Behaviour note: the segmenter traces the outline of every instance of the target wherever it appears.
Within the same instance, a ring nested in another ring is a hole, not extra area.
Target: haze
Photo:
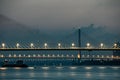
[[[51,31],[68,30],[76,26],[78,26],[80,27],[88,25],[92,23],[100,26],[104,26],[108,28],[108,30],[114,30],[119,32],[120,28],[120,0],[0,0],[0,14],[2,14],[18,22],[26,25],[29,27],[34,28],[38,28],[45,31]]]

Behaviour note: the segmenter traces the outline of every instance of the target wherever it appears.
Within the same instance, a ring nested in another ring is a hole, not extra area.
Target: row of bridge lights
[[[73,55],[67,55],[69,54],[65,55],[61,54],[63,55],[58,54],[56,55],[52,54],[54,55],[48,55],[50,54],[46,55],[45,54],[41,55],[37,54],[39,55],[32,54],[34,55],[27,55],[23,54],[25,55],[19,54],[20,55],[13,54],[15,55],[9,54],[8,57],[77,57]],[[81,55],[82,58],[117,58],[115,59],[120,58],[119,56],[108,55],[104,56],[106,55]],[[4,56],[3,54],[1,55],[0,56],[1,57],[6,57],[8,56]]]
[[[92,44],[88,43],[86,44],[87,48],[91,47],[91,45]],[[44,43],[44,47],[47,48],[48,44],[46,43]],[[2,48],[5,48],[5,43],[2,43]],[[16,47],[19,48],[20,46],[19,42],[18,44],[17,42]],[[30,47],[33,48],[34,46],[33,42],[32,44],[31,42]],[[103,48],[104,46],[103,42],[102,44],[101,42],[100,47]],[[58,48],[62,47],[61,46],[61,43],[58,43]],[[70,45],[73,47],[75,47],[75,44],[73,43]],[[114,46],[115,49],[117,46],[116,42],[113,46]]]
[[[30,45],[31,48],[34,48],[34,44],[32,42]],[[46,43],[44,43],[44,47],[47,48],[48,44]],[[2,43],[2,48],[5,48],[5,43]],[[19,42],[18,44],[17,42],[16,47],[19,48],[20,46]],[[61,47],[61,43],[58,43],[58,47],[60,48]],[[75,45],[76,44],[72,43],[72,47],[75,47]]]

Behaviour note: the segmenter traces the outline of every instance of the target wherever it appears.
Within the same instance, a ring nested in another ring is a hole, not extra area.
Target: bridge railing
[[[119,49],[119,47],[116,43],[110,46],[111,47],[106,47],[105,44],[101,43],[98,45],[100,46],[94,47],[89,43],[88,44],[87,42],[85,47],[77,47],[75,43],[72,43],[68,46],[64,46],[60,43],[56,44],[58,46],[53,47],[49,47],[51,46],[46,43],[43,44],[45,45],[37,46],[33,43],[30,43],[29,45],[17,43],[14,45],[13,46],[5,44],[6,43],[2,43],[0,46],[0,50],[5,49],[32,49],[30,50],[35,49],[109,49],[107,48],[112,49]]]

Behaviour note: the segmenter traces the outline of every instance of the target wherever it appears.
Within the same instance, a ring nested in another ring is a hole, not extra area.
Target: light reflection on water
[[[93,68],[94,67],[85,67],[86,70],[89,70]]]
[[[33,80],[57,80],[55,79],[60,80],[119,80],[120,78],[120,67],[118,66],[91,66],[69,66],[71,67],[63,66],[57,67],[53,66],[55,67],[36,67],[20,68],[17,67],[13,68],[6,68],[0,67],[0,80],[22,80],[20,79],[24,80],[28,80],[26,79]]]
[[[51,67],[42,67],[42,69],[47,70]]]
[[[69,68],[72,70],[74,70],[78,68],[74,66],[73,66]]]
[[[97,67],[100,69],[105,69],[107,67],[103,66],[105,67],[101,66],[103,67]]]

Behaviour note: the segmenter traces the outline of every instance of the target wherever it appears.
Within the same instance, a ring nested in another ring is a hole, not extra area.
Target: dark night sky
[[[120,40],[120,38],[118,37],[120,33],[120,0],[0,0],[0,15],[2,15],[2,16],[0,20],[0,27],[1,31],[0,34],[1,40],[5,40],[6,39],[5,36],[10,34],[10,36],[13,36],[14,33],[10,33],[14,30],[18,30],[22,33],[21,28],[17,28],[22,26],[26,26],[25,30],[27,28],[37,31],[36,30],[39,32],[34,33],[34,35],[40,33],[38,34],[42,35],[39,31],[40,31],[45,34],[49,34],[54,35],[51,39],[52,41],[54,38],[58,38],[58,36],[62,36],[71,33],[71,32],[74,27],[79,28],[77,27],[82,27],[83,29],[87,29],[86,32],[90,33],[96,37],[99,35],[102,41],[107,41],[107,39],[105,40],[105,35],[104,34],[108,35],[109,39],[114,38],[113,41],[116,40]],[[28,35],[26,34],[32,35],[24,31],[23,31],[24,34],[21,34],[22,36],[27,37],[24,35],[25,34]],[[100,35],[100,27],[102,27],[103,31],[104,32]],[[95,26],[94,27],[90,27],[90,24],[95,24]],[[10,27],[13,30],[10,30],[9,31]],[[14,27],[13,26],[13,22],[14,24],[15,22]],[[16,23],[20,23],[18,24],[16,26]],[[5,31],[6,28],[8,31]],[[12,25],[12,26],[8,26],[8,25]],[[103,37],[100,36],[104,35]],[[7,20],[4,19],[7,18]],[[2,17],[4,16],[5,18]],[[92,32],[89,31],[91,30]],[[105,27],[105,31],[104,29]]]

